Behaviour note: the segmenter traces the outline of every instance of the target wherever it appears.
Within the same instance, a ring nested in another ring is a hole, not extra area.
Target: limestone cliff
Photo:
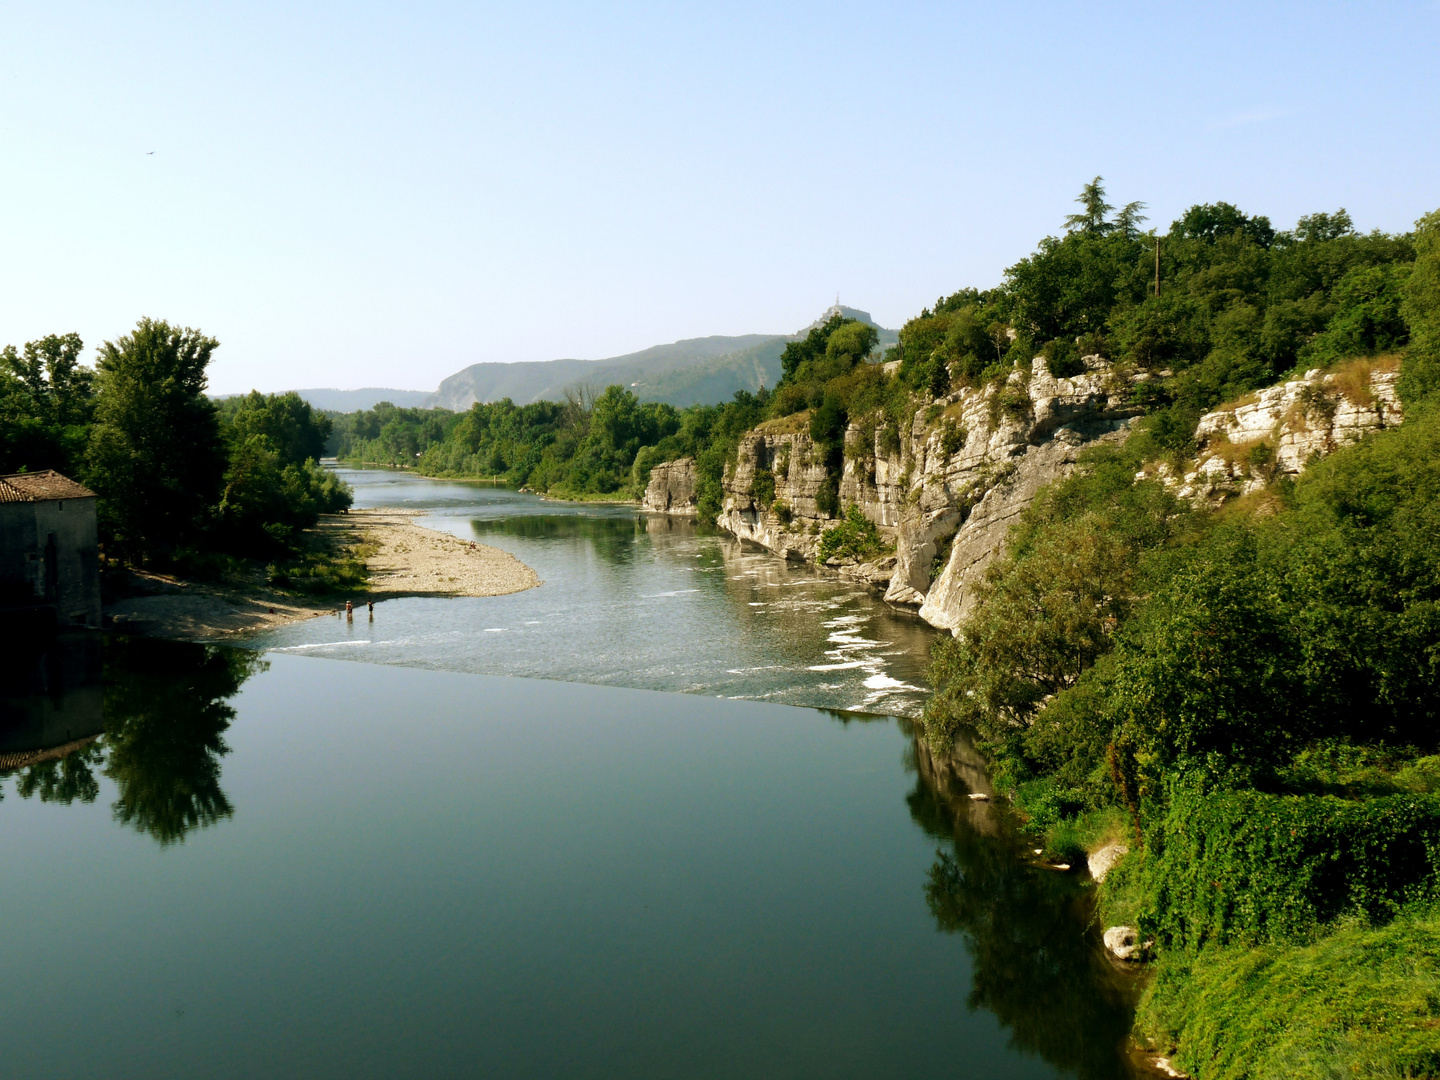
[[[1084,373],[1069,379],[1053,379],[1038,358],[1029,372],[1016,372],[1005,385],[961,389],[917,409],[902,432],[853,423],[846,435],[846,456],[839,489],[840,505],[857,505],[895,547],[893,560],[840,568],[842,575],[885,589],[889,602],[917,606],[925,602],[937,553],[955,536],[942,578],[947,586],[939,599],[921,608],[921,616],[935,625],[949,628],[957,623],[967,587],[1000,545],[1010,522],[1040,487],[1070,470],[1081,447],[1118,431],[1137,410],[1125,404],[1130,384],[1098,357],[1090,357]],[[725,473],[725,504],[718,524],[735,534],[791,559],[813,560],[822,530],[834,523],[818,507],[816,497],[827,474],[808,432],[808,417],[802,414],[765,424],[742,438],[735,465]]]
[[[951,631],[970,613],[984,569],[1002,552],[1009,529],[1043,486],[1070,474],[1082,450],[1101,441],[1123,441],[1139,409],[1130,403],[1133,383],[1148,377],[1124,372],[1097,356],[1089,356],[1081,375],[1054,379],[1041,358],[1003,384],[963,388],[917,408],[900,432],[861,418],[848,429],[838,503],[858,506],[895,552],[871,563],[832,559],[830,565],[845,577],[883,590],[890,603],[916,607],[922,620]],[[1214,503],[1262,487],[1280,475],[1299,473],[1311,459],[1402,419],[1394,364],[1358,360],[1332,373],[1314,372],[1203,417],[1196,431],[1200,457],[1178,475],[1162,464],[1152,470],[1185,497]],[[741,438],[735,463],[726,469],[721,527],[788,559],[814,561],[821,533],[835,523],[817,504],[827,473],[804,413],[764,423]]]
[[[1201,450],[1192,466],[1179,475],[1163,464],[1153,472],[1175,488],[1182,497],[1216,504],[1234,496],[1259,490],[1279,477],[1298,475],[1313,460],[1376,431],[1401,423],[1404,414],[1397,392],[1398,366],[1392,362],[1361,360],[1349,362],[1336,372],[1306,371],[1304,378],[1261,390],[1238,403],[1204,415],[1196,427],[1196,440]]]
[[[695,516],[697,511],[695,459],[687,457],[655,465],[651,471],[649,483],[641,503],[642,509],[654,512],[682,516]]]

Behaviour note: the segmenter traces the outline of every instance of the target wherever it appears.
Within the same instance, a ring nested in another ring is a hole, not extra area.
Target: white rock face
[[[1128,419],[1139,411],[1124,403],[1129,387],[1102,358],[1088,357],[1084,374],[1068,379],[1053,379],[1039,357],[1028,372],[1016,372],[1004,387],[962,388],[917,410],[904,431],[866,430],[852,423],[839,488],[839,506],[857,505],[895,548],[893,568],[871,563],[845,574],[876,586],[886,581],[885,600],[919,608],[922,619],[949,629],[963,618],[971,585],[1002,545],[1009,525],[1042,486],[1073,468],[1078,450],[1100,438],[1123,438]],[[826,475],[820,452],[808,434],[808,418],[800,416],[783,432],[775,422],[747,434],[740,444],[736,466],[725,477],[726,500],[718,524],[737,535],[792,559],[813,560],[821,533],[836,523],[820,511],[815,500]],[[754,482],[763,469],[774,477],[774,502],[768,509],[758,500]],[[939,578],[946,583],[937,596],[931,574],[937,556],[947,545],[951,548]]]
[[[1103,936],[1104,945],[1108,951],[1118,959],[1129,961],[1137,961],[1142,960],[1151,943],[1140,941],[1138,929],[1128,926],[1114,926],[1105,930]]]
[[[963,388],[918,408],[901,431],[850,425],[838,491],[839,506],[856,505],[894,548],[893,559],[837,568],[844,576],[884,591],[887,602],[917,608],[922,620],[953,632],[972,611],[985,570],[1003,551],[1009,529],[1042,487],[1071,473],[1083,449],[1102,441],[1122,441],[1139,409],[1129,403],[1131,385],[1145,375],[1125,375],[1099,356],[1089,356],[1082,374],[1062,380],[1050,376],[1042,358],[1035,358],[1030,371],[1015,371],[1003,386]],[[1196,433],[1203,448],[1195,466],[1178,477],[1162,464],[1152,471],[1185,498],[1214,503],[1261,488],[1279,476],[1299,473],[1312,459],[1402,420],[1394,370],[1355,361],[1334,374],[1308,373],[1305,378],[1261,391],[1250,400],[1203,416]],[[789,559],[814,562],[822,531],[837,524],[816,502],[827,476],[820,449],[810,437],[808,413],[764,424],[742,437],[735,466],[726,469],[720,527]],[[645,507],[683,505],[684,482],[655,467]],[[693,465],[689,464],[689,497],[693,500]]]
[[[694,459],[687,457],[655,465],[652,469],[648,486],[641,503],[642,508],[648,511],[681,516],[697,516],[696,493],[696,472]]]
[[[1182,497],[1217,503],[1235,495],[1259,490],[1278,477],[1299,475],[1312,460],[1404,420],[1396,386],[1399,371],[1369,367],[1361,361],[1349,364],[1339,373],[1322,374],[1318,369],[1307,372],[1304,378],[1259,391],[1251,401],[1202,416],[1195,433],[1202,448],[1194,469],[1177,478],[1164,469],[1157,473],[1178,489]]]
[[[1089,855],[1087,861],[1092,878],[1097,882],[1102,882],[1109,873],[1129,851],[1128,845],[1120,843],[1112,843],[1101,848]]]

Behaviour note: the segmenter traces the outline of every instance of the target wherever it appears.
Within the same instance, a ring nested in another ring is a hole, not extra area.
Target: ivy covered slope
[[[1426,216],[1409,236],[1354,236],[1341,215],[1305,219],[1293,234],[1272,234],[1265,222],[1213,207],[1192,209],[1169,233],[1170,268],[1161,242],[1161,294],[1063,324],[1065,334],[1087,324],[1105,350],[1153,376],[1133,384],[1146,409],[1125,442],[1086,449],[1072,474],[1042,490],[1010,531],[1004,554],[984,573],[968,616],[937,646],[926,732],[936,746],[972,732],[1051,855],[1073,860],[1110,841],[1131,849],[1100,887],[1105,923],[1130,923],[1155,944],[1158,972],[1140,1009],[1139,1031],[1194,1077],[1421,1076],[1440,1074],[1440,550],[1440,212]],[[1335,419],[1357,410],[1381,417],[1363,433]],[[1055,310],[1082,312],[1086,305],[1052,284]],[[1093,241],[1100,254],[1131,242],[1116,228]],[[1049,246],[1049,254],[1088,243],[1075,232]],[[1078,260],[1068,281],[1083,283],[1094,265]],[[1067,363],[1068,348],[1050,344],[1052,363]],[[1234,482],[1210,484],[1207,461]],[[1011,280],[1049,280],[1036,266]]]

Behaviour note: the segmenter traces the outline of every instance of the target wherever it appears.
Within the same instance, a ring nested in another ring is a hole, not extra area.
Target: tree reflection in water
[[[113,809],[115,819],[153,837],[163,846],[183,840],[187,834],[230,816],[234,812],[220,784],[220,758],[229,751],[222,737],[236,713],[226,702],[247,678],[266,666],[255,653],[186,643],[158,642],[135,638],[108,642],[105,660],[106,774],[115,781],[119,793]]]
[[[1002,807],[969,800],[969,790],[981,790],[979,759],[968,760],[963,748],[956,760],[936,762],[917,738],[913,759],[918,783],[907,801],[914,821],[948,848],[939,850],[924,887],[927,903],[941,931],[962,934],[975,964],[969,1007],[989,1009],[1011,1030],[1013,1044],[1084,1080],[1107,1080],[1132,1074],[1126,1049],[1137,990],[1134,980],[1116,971],[1104,957],[1093,917],[1093,892],[1079,875],[1054,872],[1026,862],[1025,851]]]
[[[42,802],[63,804],[67,805],[73,802],[93,803],[99,795],[99,784],[94,771],[104,760],[102,749],[97,742],[91,742],[57,759],[45,760],[18,770],[16,792],[23,798],[39,797]]]
[[[114,820],[148,834],[164,846],[183,840],[187,834],[230,816],[234,811],[220,784],[220,758],[229,751],[222,737],[236,713],[226,702],[249,676],[266,666],[255,653],[193,644],[114,637],[103,641],[103,693],[99,659],[93,666],[75,660],[99,648],[93,636],[80,642],[60,640],[24,659],[36,677],[30,680],[29,694],[0,701],[4,752],[0,778],[15,775],[17,795],[55,804],[92,803],[99,797],[101,771],[117,785]]]

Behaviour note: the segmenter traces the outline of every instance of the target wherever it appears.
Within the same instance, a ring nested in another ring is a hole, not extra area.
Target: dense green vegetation
[[[1166,953],[1159,963],[1155,982],[1142,1007],[1139,1024],[1162,1044],[1179,1046],[1176,1065],[1205,1080],[1264,1080],[1301,1077],[1425,1077],[1440,1073],[1440,1054],[1435,1035],[1435,1004],[1440,995],[1440,915],[1422,906],[1379,926],[1356,920],[1341,922],[1332,933],[1305,944],[1218,948],[1195,955]]]
[[[1306,218],[1288,235],[1224,205],[1192,208],[1161,241],[1161,298],[1154,297],[1154,242],[1090,207],[1069,234],[1012,270],[1003,295],[959,294],[902,331],[902,347],[930,332],[931,356],[907,356],[901,375],[917,385],[986,376],[985,346],[1016,329],[1055,366],[1071,362],[1069,336],[1157,376],[1142,385],[1149,415],[1123,447],[1092,450],[1077,473],[1043,492],[1012,532],[1007,555],[990,568],[971,618],[937,647],[926,733],[939,746],[965,732],[979,739],[1006,789],[1057,858],[1117,825],[1139,849],[1108,878],[1102,894],[1107,921],[1132,921],[1159,947],[1163,973],[1142,1010],[1143,1027],[1198,1077],[1351,1075],[1357,1061],[1377,1075],[1427,1075],[1440,1059],[1431,905],[1440,887],[1440,780],[1433,756],[1440,747],[1440,558],[1435,551],[1440,501],[1440,214],[1423,218],[1412,236],[1355,235],[1344,213]],[[1302,476],[1217,511],[1196,510],[1143,472],[1147,461],[1188,456],[1195,415],[1223,399],[1307,367],[1401,350],[1406,422],[1315,462]],[[1414,939],[1425,959],[1407,972],[1385,948]],[[1391,1013],[1365,996],[1384,987],[1402,1003]],[[950,349],[943,378],[935,373],[939,350]],[[1381,950],[1367,965],[1361,942]],[[1254,1014],[1252,995],[1272,994]]]
[[[110,561],[186,569],[223,570],[227,559],[273,560],[304,569],[307,580],[324,583],[314,568],[334,562],[303,535],[322,514],[349,508],[349,489],[316,463],[330,434],[330,422],[295,395],[250,395],[215,404],[206,397],[206,370],[218,343],[200,332],[142,318],[133,332],[101,345],[94,369],[79,366],[83,342],[75,335],[53,336],[0,352],[0,473],[56,469],[96,490],[103,551]]]

